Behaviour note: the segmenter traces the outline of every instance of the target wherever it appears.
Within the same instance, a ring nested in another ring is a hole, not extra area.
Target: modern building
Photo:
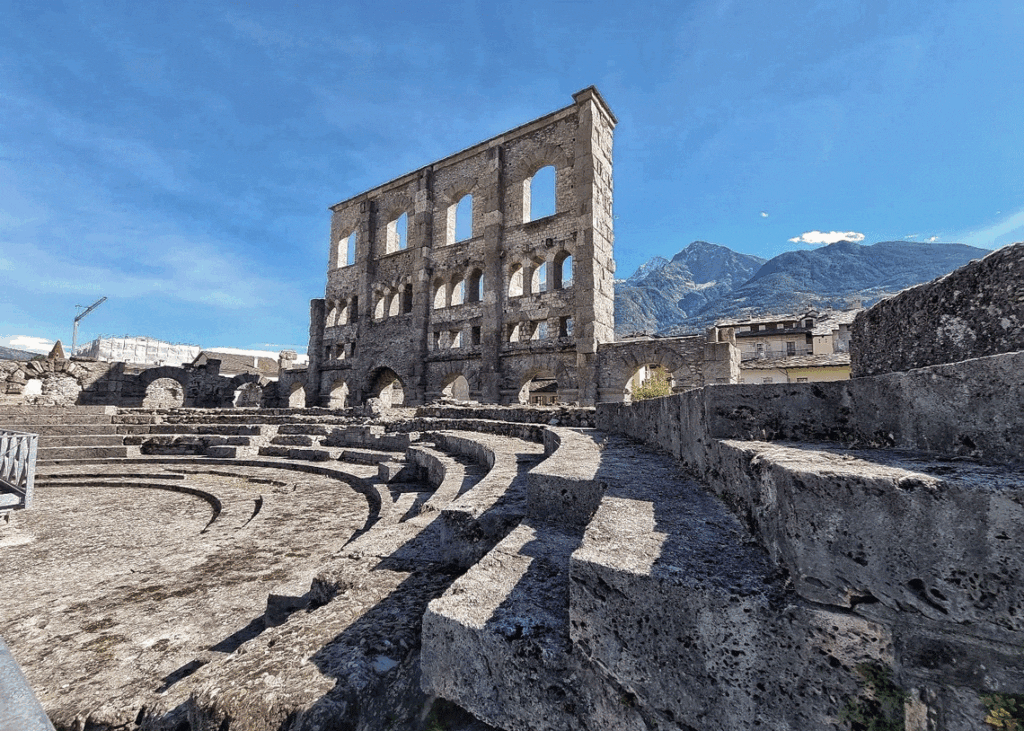
[[[170,343],[147,337],[126,336],[120,337],[99,337],[92,341],[77,348],[73,356],[91,358],[104,362],[122,362],[135,365],[154,366],[181,366],[194,360],[201,350],[198,345]]]

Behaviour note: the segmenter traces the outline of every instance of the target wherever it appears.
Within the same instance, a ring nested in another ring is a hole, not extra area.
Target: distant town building
[[[850,326],[861,308],[839,311],[822,311],[812,310],[801,314],[783,315],[770,315],[751,319],[722,321],[716,323],[715,329],[732,330],[740,358],[739,383],[787,383],[844,380],[850,378]]]
[[[220,374],[228,377],[248,373],[255,374],[275,381],[279,375],[280,365],[277,355],[269,352],[265,354],[209,350],[203,350],[196,355],[192,361],[192,366],[202,366],[213,360],[220,361]]]
[[[128,336],[118,337],[100,337],[77,348],[74,355],[78,357],[86,357],[105,362],[123,362],[131,364],[161,366],[181,366],[194,360],[201,350],[198,345],[170,343],[147,337]]]

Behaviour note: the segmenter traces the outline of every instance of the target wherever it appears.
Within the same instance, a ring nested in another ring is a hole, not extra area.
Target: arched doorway
[[[442,390],[442,395],[446,397],[461,401],[470,401],[469,390],[469,381],[461,374],[454,374],[447,379],[445,387]]]
[[[301,383],[294,383],[291,387],[288,399],[288,404],[289,408],[305,408],[306,402],[306,395],[304,387]]]
[[[348,384],[343,380],[339,378],[331,387],[329,398],[329,408],[340,409],[346,408],[349,392]]]
[[[650,363],[639,366],[629,378],[623,388],[623,399],[625,403],[670,395],[673,391],[675,383],[672,373],[664,366],[658,363]]]
[[[405,401],[404,387],[398,375],[389,368],[384,368],[378,373],[371,391],[371,395],[377,397],[383,406],[388,408],[403,405]]]
[[[174,379],[165,377],[156,379],[147,386],[143,402],[143,408],[159,409],[176,408],[181,407],[184,402],[184,389],[181,383]]]
[[[531,405],[549,405],[558,403],[558,382],[554,374],[549,371],[541,371],[525,381],[520,388],[518,399],[519,403]]]
[[[256,382],[252,382],[241,385],[236,391],[235,390],[232,403],[235,408],[257,408],[261,405],[262,399],[262,388]]]

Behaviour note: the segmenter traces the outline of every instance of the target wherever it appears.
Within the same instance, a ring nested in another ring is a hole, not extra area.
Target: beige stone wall
[[[333,206],[322,323],[310,326],[309,404],[328,404],[331,389],[343,382],[353,404],[375,395],[380,373],[387,368],[399,376],[409,404],[421,403],[440,394],[455,376],[466,377],[472,397],[489,403],[508,402],[530,372],[558,366],[565,398],[591,403],[597,399],[596,365],[598,344],[613,341],[612,134],[616,121],[593,87],[574,95],[574,104]],[[538,170],[554,167],[555,213],[536,220],[531,180]],[[455,210],[465,195],[472,195],[472,224],[470,237],[455,242]],[[397,248],[394,222],[404,215],[409,223]],[[559,282],[562,263],[571,256],[571,277]],[[346,252],[354,240],[354,263],[348,266]]]

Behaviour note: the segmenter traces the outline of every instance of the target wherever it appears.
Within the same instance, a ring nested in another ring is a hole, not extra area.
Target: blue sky
[[[620,278],[654,255],[669,256],[698,238],[765,257],[846,234],[865,243],[903,238],[994,247],[1024,239],[1024,4],[1018,0],[959,2],[578,2],[328,3],[299,2],[0,2],[0,345],[22,336],[69,340],[76,306],[110,298],[82,322],[80,342],[102,334],[133,334],[209,346],[303,350],[308,337],[308,302],[324,294],[329,205],[572,102],[571,93],[594,83],[620,119],[615,142],[616,259]]]

